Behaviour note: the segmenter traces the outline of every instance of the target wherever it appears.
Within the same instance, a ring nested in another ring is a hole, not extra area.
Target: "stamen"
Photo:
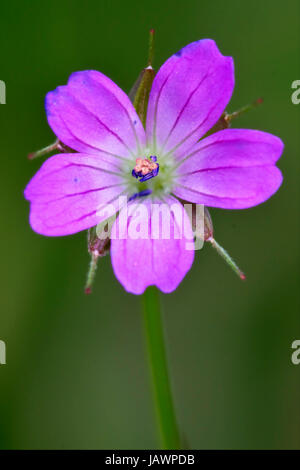
[[[142,159],[143,158],[137,158],[136,160],[136,164],[133,170],[132,171],[132,176],[136,178],[141,182],[147,181],[148,180],[158,175],[159,169],[159,165],[157,162],[157,157],[155,156],[150,156],[150,159],[146,158]]]
[[[142,191],[141,191],[132,195],[128,200],[129,201],[131,201],[137,198],[138,197],[144,197],[149,195],[153,192],[152,191],[151,189],[147,189]]]

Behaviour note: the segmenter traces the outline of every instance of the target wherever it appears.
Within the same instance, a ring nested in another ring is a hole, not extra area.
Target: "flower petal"
[[[32,229],[38,233],[49,236],[58,236],[72,234],[91,227],[110,216],[118,210],[117,203],[118,196],[125,190],[122,178],[116,171],[115,167],[98,156],[70,153],[72,154],[58,154],[48,159],[28,184],[25,190],[25,197],[31,202],[30,221]]]
[[[72,74],[67,85],[59,87],[55,90],[48,93],[46,97],[46,109],[49,125],[60,140],[71,148],[80,152],[95,154],[100,150],[109,154],[115,154],[122,157],[126,157],[137,154],[139,149],[145,145],[145,133],[140,120],[132,104],[126,94],[113,82],[109,78],[97,71],[85,71]]]
[[[148,144],[156,146],[158,152],[164,153],[176,150],[181,153],[194,144],[217,122],[229,101],[234,87],[234,72],[233,61],[231,57],[226,57],[221,54],[213,40],[205,39],[190,44],[169,58],[158,71],[153,83],[149,100],[147,120],[147,134]]]
[[[254,206],[263,202],[273,195],[279,187],[282,181],[281,171],[274,165],[283,152],[283,142],[277,137],[261,131],[237,129],[228,129],[216,133],[204,139],[193,147],[190,154],[182,162],[178,168],[178,185],[173,193],[183,199],[213,207],[229,209],[242,209]]]
[[[111,238],[111,257],[113,269],[118,280],[128,292],[135,294],[142,294],[149,285],[156,285],[162,292],[169,293],[176,289],[191,267],[194,259],[194,253],[193,236],[189,219],[183,207],[176,199],[169,197],[164,204],[160,200],[151,205],[151,199],[147,199],[139,204],[129,204],[128,209],[128,217],[124,213],[126,209],[122,210],[113,228],[111,233],[120,233],[121,219],[126,228],[126,238]],[[145,229],[141,231],[147,236],[143,238],[136,238],[134,229],[138,220]],[[163,211],[161,217],[156,217],[160,210]],[[171,233],[167,233],[169,228]]]

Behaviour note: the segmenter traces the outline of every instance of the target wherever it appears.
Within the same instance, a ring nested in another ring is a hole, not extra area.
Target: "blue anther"
[[[129,201],[131,201],[137,198],[138,197],[144,197],[149,195],[153,192],[152,191],[151,189],[147,189],[142,191],[141,191],[132,195],[128,200]]]

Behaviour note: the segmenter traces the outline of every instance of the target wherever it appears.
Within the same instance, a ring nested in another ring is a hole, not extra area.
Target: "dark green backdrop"
[[[241,118],[234,126],[263,129],[280,136],[287,145],[280,166],[284,174],[284,183],[279,192],[264,205],[245,211],[212,210],[217,240],[228,249],[248,275],[248,282],[242,283],[208,246],[198,252],[193,268],[177,291],[164,298],[166,335],[172,379],[179,421],[191,448],[300,448],[300,366],[291,364],[291,341],[300,338],[299,303],[299,223],[299,106],[293,105],[290,98],[292,81],[300,79],[299,0],[212,1],[190,0],[121,1],[79,0],[13,1],[0,3],[0,78],[7,84],[7,105],[0,105],[1,171],[1,292],[0,337],[7,345],[7,365],[0,365],[0,446],[4,448],[152,448],[158,446],[145,353],[139,298],[126,294],[113,276],[109,256],[101,261],[93,295],[86,298],[83,289],[88,261],[85,233],[63,238],[44,238],[31,231],[28,222],[28,204],[23,198],[23,189],[42,161],[26,161],[27,153],[54,141],[46,121],[43,103],[46,92],[65,82],[72,71],[96,68],[108,75],[128,91],[146,60],[148,31],[151,26],[157,31],[156,67],[181,47],[192,41],[207,37],[215,39],[223,53],[235,57],[236,87],[229,111],[263,95],[264,105]]]

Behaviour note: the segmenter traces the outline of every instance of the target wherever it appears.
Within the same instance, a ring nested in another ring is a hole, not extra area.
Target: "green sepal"
[[[145,128],[146,122],[147,110],[150,92],[155,75],[155,71],[152,67],[154,46],[154,30],[150,30],[149,45],[149,52],[148,63],[147,67],[143,69],[135,83],[130,91],[129,96],[141,121]]]
[[[231,122],[242,115],[258,106],[263,103],[263,99],[262,98],[258,98],[258,99],[251,103],[247,105],[232,113],[228,113],[225,111],[217,122],[205,136],[206,137],[219,131],[222,130],[229,128],[231,126]]]

